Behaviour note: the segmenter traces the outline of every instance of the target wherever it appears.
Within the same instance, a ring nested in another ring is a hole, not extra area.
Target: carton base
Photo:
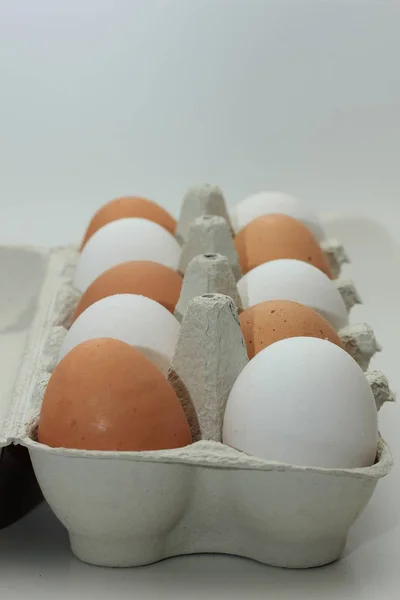
[[[360,469],[323,469],[272,463],[246,455],[216,442],[201,441],[184,448],[143,453],[85,451],[50,448],[26,437],[35,472],[46,499],[56,515],[68,530],[73,553],[82,561],[96,566],[119,567],[142,566],[180,555],[206,553],[230,554],[248,558],[271,566],[300,569],[322,566],[337,560],[342,554],[349,529],[368,503],[379,479],[387,474],[392,464],[391,454],[380,437],[376,464]]]
[[[108,537],[103,539],[96,537],[70,533],[70,538],[71,550],[75,556],[83,562],[97,566],[110,567],[125,567],[144,566],[158,562],[168,556],[165,552],[164,544],[162,540],[146,538],[119,538],[113,539]]]
[[[199,547],[192,541],[190,548],[181,548],[179,552],[173,552],[162,540],[129,538],[117,539],[108,538],[104,539],[76,534],[70,534],[70,543],[73,554],[81,561],[95,566],[122,568],[145,566],[176,556],[199,554],[217,554],[234,555],[253,560],[274,567],[296,569],[303,569],[323,566],[334,562],[340,558],[346,545],[346,538],[311,540],[299,542],[281,540],[258,542],[259,553],[254,554],[255,540],[249,538],[248,544],[243,545],[240,551],[232,552],[231,544],[215,539],[211,545],[209,539],[206,547],[200,542]]]

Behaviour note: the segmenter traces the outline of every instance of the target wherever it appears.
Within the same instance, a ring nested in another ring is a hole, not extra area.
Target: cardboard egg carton
[[[72,550],[83,561],[102,566],[132,566],[148,564],[171,556],[202,552],[216,552],[241,555],[272,565],[299,568],[323,565],[338,558],[345,546],[348,529],[369,501],[378,480],[390,471],[392,461],[389,449],[383,439],[379,439],[376,463],[370,467],[357,469],[325,469],[274,463],[242,453],[221,443],[222,424],[225,405],[234,381],[248,360],[235,306],[241,307],[235,280],[228,258],[214,255],[220,249],[206,246],[200,249],[204,256],[190,260],[176,312],[181,316],[181,330],[168,377],[182,403],[190,424],[194,443],[186,448],[148,452],[114,452],[71,450],[47,447],[37,442],[37,422],[44,393],[78,298],[71,284],[78,255],[76,248],[0,248],[0,272],[18,273],[18,277],[11,278],[4,309],[14,327],[0,330],[0,345],[10,358],[0,398],[0,448],[27,448],[44,497],[69,533]],[[378,409],[393,397],[385,377],[380,372],[367,372]],[[351,285],[344,285],[349,306],[358,298]]]

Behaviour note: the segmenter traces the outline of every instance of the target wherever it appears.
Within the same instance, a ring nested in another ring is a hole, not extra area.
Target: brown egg
[[[343,348],[340,338],[330,323],[314,310],[296,302],[280,300],[262,302],[243,311],[240,316],[240,323],[243,336],[246,344],[248,355],[250,359],[266,347],[282,339],[293,337],[311,337],[325,339]]]
[[[124,218],[144,218],[157,223],[166,229],[171,233],[174,234],[176,226],[176,220],[163,208],[156,203],[146,198],[133,196],[128,196],[119,198],[113,200],[101,207],[95,214],[91,220],[87,229],[81,245],[81,251],[93,234],[99,229],[105,225],[113,221]]]
[[[159,370],[138,350],[123,342],[109,338],[87,340],[71,350],[56,367],[47,386],[40,415],[38,431],[38,441],[49,446],[90,450],[131,451],[156,450],[182,447],[191,443],[191,435],[186,417],[174,390]]]
[[[130,261],[114,266],[103,273],[89,286],[82,296],[74,313],[72,322],[88,307],[99,300],[112,295],[129,293],[145,296],[159,303],[173,313],[179,298],[182,284],[182,276],[174,270],[155,262],[149,261]]]
[[[239,258],[241,267],[244,274],[259,265],[275,259],[295,259],[310,263],[332,278],[332,273],[327,259],[317,240],[306,226],[295,219],[286,215],[276,214],[270,214],[256,218],[237,234],[235,238],[235,243]]]

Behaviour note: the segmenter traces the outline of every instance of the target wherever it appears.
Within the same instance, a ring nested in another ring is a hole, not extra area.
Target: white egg
[[[227,403],[223,427],[223,442],[250,455],[257,456],[269,461],[326,468],[353,468],[371,466],[375,460],[378,435],[377,412],[373,394],[366,378],[358,364],[341,348],[327,340],[305,337],[283,339],[259,352],[246,366],[238,377],[232,389]]]
[[[97,231],[89,240],[83,249],[78,261],[73,284],[79,291],[84,292],[97,277],[109,268],[121,263],[133,260],[146,260],[157,262],[173,269],[177,269],[181,251],[181,247],[173,235],[160,225],[146,219],[138,218],[125,218],[108,223]]]
[[[301,202],[296,198],[285,193],[274,191],[269,192],[260,192],[247,197],[236,205],[232,210],[230,214],[232,225],[236,234],[254,219],[263,215],[275,213],[288,215],[301,222],[309,228],[316,238],[320,241],[325,238],[325,233],[323,227],[316,214],[311,211]]]
[[[170,365],[175,349],[180,327],[179,322],[166,308],[153,300],[143,296],[131,294],[120,294],[103,298],[83,311],[72,325],[65,338],[59,354],[59,361],[73,348],[85,340],[96,338],[114,338],[125,342],[135,347],[148,357],[162,372],[166,374]]]
[[[348,324],[348,312],[342,297],[335,284],[327,275],[311,264],[293,259],[279,259],[262,264],[251,270],[238,281],[237,287],[243,303],[244,309],[267,300],[287,300],[297,302],[314,309],[329,321],[337,331]]]

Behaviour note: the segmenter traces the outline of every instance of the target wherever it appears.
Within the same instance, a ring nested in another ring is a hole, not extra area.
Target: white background
[[[355,309],[353,320],[368,320],[385,349],[372,365],[385,371],[394,389],[400,389],[398,356],[400,291],[400,166],[400,6],[395,1],[215,0],[70,0],[0,1],[0,242],[60,244],[78,241],[94,209],[115,196],[128,193],[148,195],[177,214],[186,186],[198,182],[220,183],[230,204],[260,189],[282,189],[300,197],[330,217],[329,230],[342,241],[354,261],[346,272],[354,278],[366,305]],[[45,505],[0,535],[0,595],[9,600],[28,594],[32,598],[79,598],[218,597],[397,598],[400,582],[399,472],[397,468],[379,486],[370,505],[352,530],[343,560],[327,568],[303,572],[281,571],[236,558],[205,556],[171,560],[145,569],[114,571],[86,567],[71,556],[66,535]],[[383,407],[380,425],[395,454],[400,448],[400,419],[397,407]]]
[[[324,209],[377,212],[398,202],[398,164],[400,153],[400,82],[398,59],[400,52],[400,4],[368,0],[275,0],[74,0],[55,2],[51,0],[2,0],[0,9],[0,193],[2,213],[0,232],[2,240],[63,243],[79,239],[87,220],[99,205],[117,195],[134,192],[147,195],[177,211],[185,188],[196,181],[221,184],[230,203],[251,192],[266,188],[284,189]]]

